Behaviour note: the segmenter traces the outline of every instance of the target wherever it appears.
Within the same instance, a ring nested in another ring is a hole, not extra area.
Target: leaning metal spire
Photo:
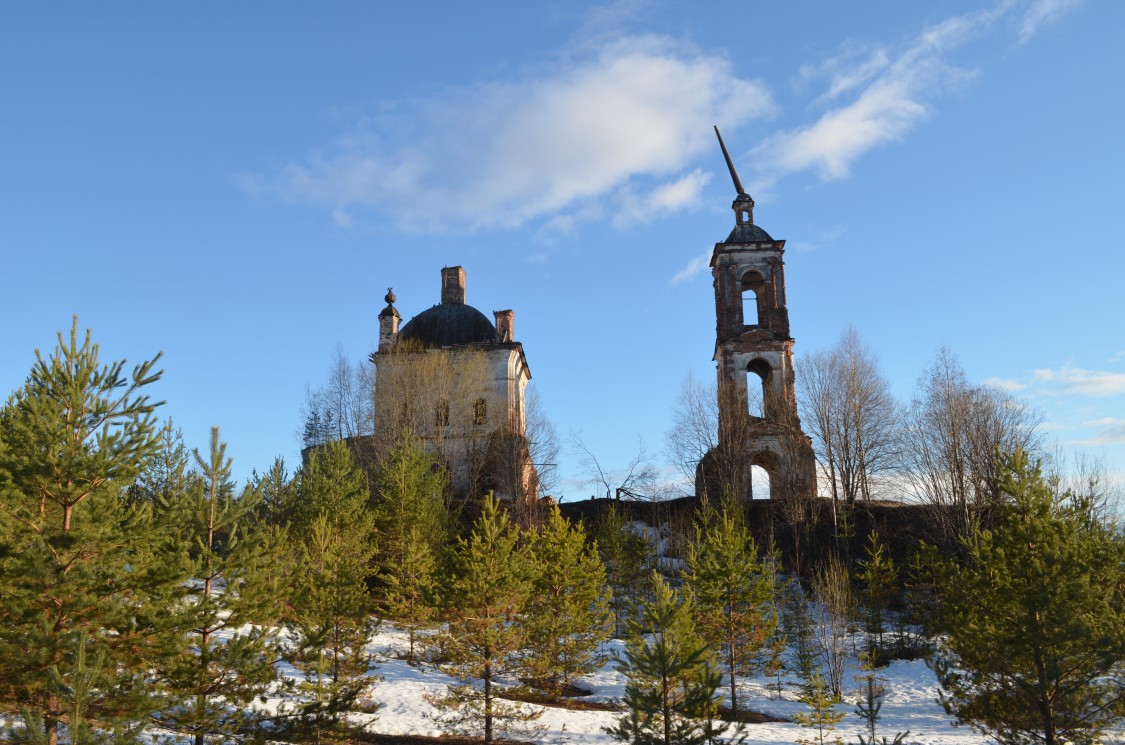
[[[748,196],[745,191],[740,181],[734,165],[719,131],[717,125],[714,125],[714,129],[717,136],[736,191],[739,196]]]

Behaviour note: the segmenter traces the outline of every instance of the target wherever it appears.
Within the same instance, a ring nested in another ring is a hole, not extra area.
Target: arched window
[[[771,497],[770,486],[770,476],[768,471],[762,466],[754,465],[751,468],[751,494],[753,499],[767,499]]]
[[[751,465],[749,470],[750,486],[750,495],[752,499],[769,499],[772,495],[771,490],[772,482],[779,469],[779,462],[777,454],[767,449],[753,453],[749,458]]]
[[[767,409],[765,404],[773,371],[768,362],[760,358],[754,358],[747,366],[746,378],[748,404],[750,416],[765,418]]]
[[[765,286],[764,277],[758,272],[752,270],[744,273],[740,281],[743,317],[743,325],[748,326],[760,326],[761,300]]]

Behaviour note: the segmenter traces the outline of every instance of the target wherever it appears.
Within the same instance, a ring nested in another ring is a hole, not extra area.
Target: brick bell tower
[[[815,463],[810,439],[802,432],[797,412],[792,338],[790,332],[784,274],[784,240],[774,240],[766,231],[754,224],[754,201],[744,190],[717,127],[716,133],[737,194],[732,205],[736,223],[725,241],[715,244],[711,262],[716,308],[716,349],[719,426],[718,446],[706,455],[697,471],[697,494],[702,498],[717,499],[725,493],[743,500],[753,498],[749,467],[756,464],[769,474],[771,499],[815,496]],[[750,393],[760,387],[761,399]]]

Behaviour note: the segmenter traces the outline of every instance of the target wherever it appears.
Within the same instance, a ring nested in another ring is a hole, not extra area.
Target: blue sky
[[[756,205],[756,222],[786,244],[789,307],[797,354],[829,346],[853,323],[904,399],[942,343],[954,350],[972,380],[1005,386],[1042,412],[1049,436],[1125,472],[1125,353],[1122,230],[1124,4],[1053,0],[994,2],[748,3],[639,1],[604,5],[511,2],[463,3],[15,4],[0,7],[0,250],[3,261],[0,389],[20,386],[34,358],[77,313],[108,356],[136,361],[162,349],[166,374],[156,391],[191,446],[204,447],[210,425],[219,425],[241,476],[281,455],[295,465],[304,390],[325,380],[337,343],[356,361],[373,349],[383,294],[393,284],[405,319],[439,301],[439,268],[461,263],[468,273],[468,301],[484,311],[512,307],[539,394],[563,436],[577,432],[608,468],[626,464],[641,438],[658,458],[682,379],[713,376],[714,303],[704,257],[730,230],[732,188],[710,126],[718,123]],[[563,452],[564,498],[586,497],[574,455]]]

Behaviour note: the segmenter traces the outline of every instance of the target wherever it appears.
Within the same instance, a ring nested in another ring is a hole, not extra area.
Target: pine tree
[[[796,672],[802,681],[809,682],[817,671],[817,650],[812,628],[813,624],[809,611],[809,605],[806,593],[799,580],[794,580],[787,589],[781,615],[781,625],[787,638],[793,641],[795,649]]]
[[[443,672],[457,678],[461,683],[448,686],[448,696],[429,699],[432,703],[451,713],[444,721],[456,729],[483,731],[484,743],[492,743],[496,730],[505,731],[539,715],[522,706],[506,703],[498,699],[497,679],[520,669],[519,653],[527,639],[521,618],[532,590],[532,574],[528,552],[519,546],[519,532],[490,493],[484,500],[481,514],[467,539],[459,539],[452,561],[452,575],[446,590],[448,628],[439,640],[447,661],[440,666]]]
[[[404,436],[390,452],[375,474],[377,496],[374,505],[374,521],[379,531],[377,595],[388,616],[403,625],[408,633],[408,662],[416,662],[417,631],[435,616],[439,588],[435,575],[442,549],[449,534],[448,519],[444,504],[445,475],[433,457],[420,448],[416,442]]]
[[[856,702],[855,713],[864,721],[867,737],[863,733],[859,735],[860,745],[903,745],[905,738],[909,735],[909,731],[896,733],[892,740],[888,741],[885,736],[880,740],[876,740],[878,722],[882,705],[886,695],[886,689],[878,675],[872,661],[865,656],[862,667],[863,673],[858,679],[862,682],[861,697]]]
[[[860,586],[864,613],[864,629],[867,635],[867,656],[870,664],[876,664],[881,657],[883,648],[882,637],[886,612],[892,602],[898,582],[896,569],[893,561],[886,551],[886,547],[880,540],[875,531],[869,533],[865,551],[865,558],[858,562],[856,578]]]
[[[303,555],[302,550],[292,548],[297,545],[295,537],[290,536],[288,532],[295,517],[300,498],[300,471],[290,477],[282,458],[278,456],[263,474],[253,471],[249,483],[249,488],[256,503],[255,518],[262,528],[282,549],[262,572],[259,580],[264,586],[292,587],[292,580],[297,574]],[[283,592],[278,598],[281,603],[289,602]]]
[[[182,493],[189,488],[190,453],[183,441],[182,432],[174,427],[170,419],[161,429],[157,449],[128,491],[130,499],[144,502],[153,506],[157,515],[157,519],[161,519],[162,507],[173,495]]]
[[[0,698],[24,710],[33,736],[56,745],[61,724],[70,723],[75,711],[64,699],[77,686],[86,691],[79,716],[106,729],[138,727],[161,702],[147,679],[151,663],[166,654],[176,638],[167,625],[169,599],[185,576],[173,539],[154,524],[150,505],[128,498],[126,491],[159,449],[160,435],[153,413],[158,405],[145,392],[162,374],[154,369],[159,356],[124,372],[124,360],[103,365],[89,331],[80,342],[76,318],[67,339],[60,332],[56,349],[46,358],[36,350],[36,360],[24,385],[10,397],[0,412]],[[102,661],[97,687],[83,686],[87,661]],[[75,662],[80,649],[84,663]]]
[[[76,636],[73,663],[73,674],[69,676],[70,686],[64,680],[64,676],[57,670],[52,671],[56,686],[63,693],[61,697],[68,711],[67,726],[69,740],[72,745],[87,745],[98,740],[92,733],[86,710],[87,703],[95,693],[106,668],[106,654],[104,649],[99,652],[93,661],[88,660],[86,652],[88,637],[81,632]]]
[[[693,618],[693,600],[689,589],[683,595],[673,590],[655,571],[652,576],[652,599],[639,605],[629,622],[629,631],[624,658],[618,666],[627,679],[624,700],[627,712],[616,727],[605,730],[617,739],[629,743],[696,745],[714,740],[726,728],[722,725],[714,727],[719,701],[715,697],[722,682],[713,655],[695,629]]]
[[[806,728],[815,728],[816,740],[797,739],[798,745],[825,745],[827,736],[835,729],[835,725],[841,722],[846,715],[842,712],[836,712],[833,708],[841,702],[841,698],[832,692],[826,680],[819,672],[815,672],[806,686],[799,700],[809,708],[808,713],[797,712],[793,716],[794,721]],[[840,739],[836,738],[835,743],[840,744]]]
[[[369,676],[372,660],[366,645],[376,625],[370,614],[371,600],[364,581],[368,563],[349,551],[349,545],[332,529],[329,517],[322,513],[313,523],[301,547],[301,570],[292,587],[295,591],[294,616],[285,624],[289,634],[283,654],[302,673],[303,681],[297,686],[301,702],[296,713],[296,722],[309,732],[316,743],[340,730],[342,718],[375,681]]]
[[[1088,498],[1068,492],[1059,500],[1024,452],[1000,456],[1000,491],[1010,501],[999,509],[998,521],[991,531],[977,529],[963,545],[966,561],[962,564],[948,560],[935,562],[940,589],[936,630],[942,633],[933,664],[943,690],[941,700],[947,711],[1005,744],[1089,742],[1125,710],[1125,681],[1120,661],[1125,658],[1125,535],[1099,519]]]
[[[536,571],[530,601],[525,614],[527,634],[525,672],[534,685],[553,697],[558,697],[575,678],[594,672],[606,659],[598,652],[601,643],[608,638],[610,629],[609,593],[605,578],[605,570],[593,546],[587,544],[582,524],[572,525],[562,516],[558,507],[554,506],[545,525],[541,527],[530,545],[531,562]]]
[[[780,626],[770,639],[768,643],[769,654],[763,666],[763,672],[774,681],[769,685],[780,700],[783,689],[782,674],[786,669],[784,654],[788,646],[788,640],[780,631]]]
[[[407,660],[411,665],[418,662],[419,631],[436,617],[440,600],[441,587],[438,577],[439,562],[433,543],[433,535],[424,533],[418,526],[411,526],[398,552],[401,563],[392,570],[385,571],[384,576],[383,602],[389,616],[406,628],[408,639]]]
[[[267,525],[286,526],[293,522],[299,498],[296,479],[290,478],[283,458],[277,457],[269,469],[262,474],[258,474],[255,469],[251,478],[251,487],[259,495],[259,516]]]
[[[290,528],[290,542],[299,557],[292,585],[285,654],[305,678],[300,687],[303,700],[297,720],[310,730],[316,742],[339,727],[342,716],[374,682],[368,674],[372,662],[365,646],[376,625],[371,614],[373,603],[366,584],[375,550],[375,537],[367,487],[363,475],[343,441],[334,441],[314,451],[299,480],[299,497]]]
[[[596,525],[594,533],[601,558],[606,569],[606,577],[612,594],[611,605],[614,617],[614,636],[620,638],[623,634],[628,613],[652,567],[653,552],[647,540],[633,531],[629,523],[612,503]]]
[[[182,608],[188,614],[186,643],[178,659],[165,670],[166,686],[179,697],[179,703],[161,712],[162,724],[194,738],[195,745],[202,745],[209,735],[230,735],[252,724],[255,714],[244,706],[271,684],[276,677],[272,664],[277,655],[275,633],[268,627],[277,617],[277,588],[268,584],[268,571],[279,551],[279,541],[257,518],[258,495],[249,488],[239,497],[231,480],[231,464],[217,427],[213,427],[207,457],[192,451],[199,472],[191,491],[175,498],[168,511],[191,546],[193,573]]]
[[[731,710],[738,713],[737,678],[750,672],[751,665],[778,625],[778,618],[774,602],[774,586],[770,574],[759,560],[757,546],[739,511],[724,509],[720,515],[705,515],[697,522],[693,539],[689,545],[684,580],[694,593],[697,628],[700,634],[717,654],[728,676]]]

